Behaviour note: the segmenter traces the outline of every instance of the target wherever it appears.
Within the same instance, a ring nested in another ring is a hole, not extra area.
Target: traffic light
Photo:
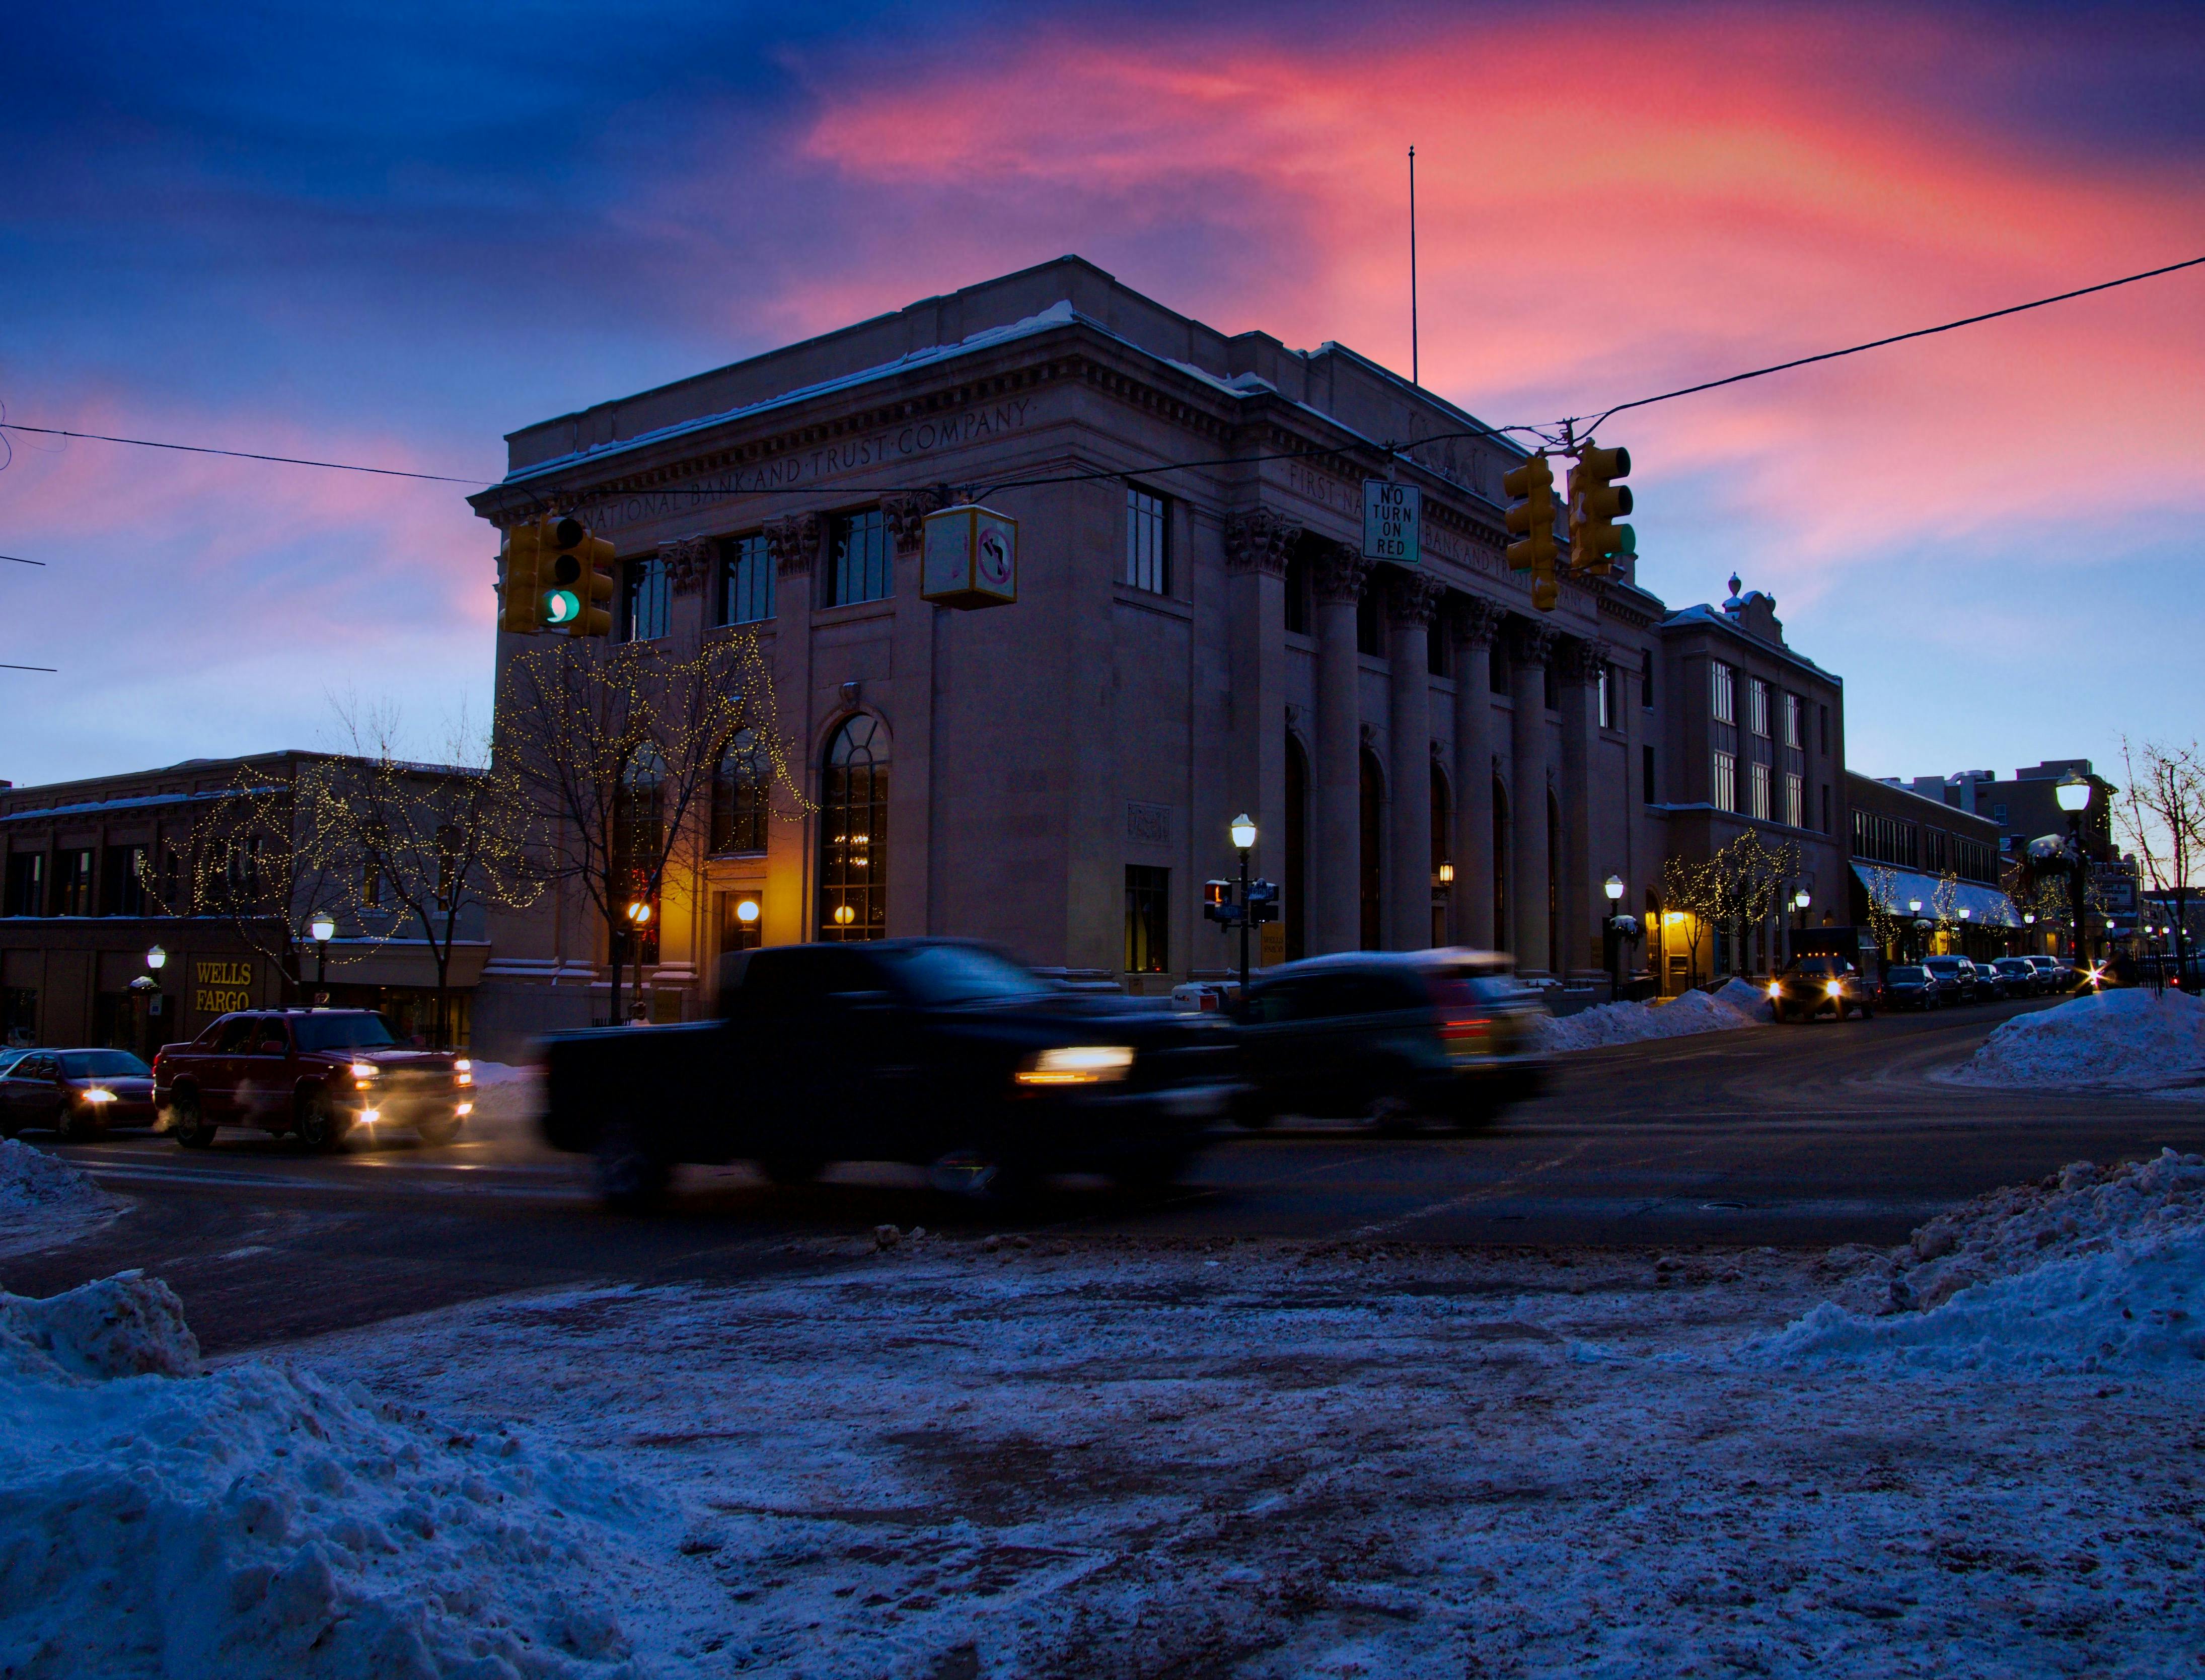
[[[592,536],[579,520],[569,515],[544,520],[538,573],[544,625],[575,637],[609,636],[612,627],[610,604],[614,591],[613,563],[614,544]]]
[[[1604,448],[1589,446],[1583,449],[1570,478],[1571,566],[1579,575],[1604,578],[1611,575],[1615,558],[1636,544],[1614,521],[1634,509],[1631,489],[1610,482],[1629,475],[1631,462],[1626,448]]]
[[[1233,883],[1230,880],[1213,879],[1204,882],[1203,916],[1227,928],[1240,925],[1244,913],[1240,905],[1233,902]]]
[[[1520,498],[1506,512],[1506,529],[1514,538],[1505,551],[1512,569],[1532,572],[1534,603],[1541,611],[1553,608],[1558,597],[1554,574],[1558,555],[1554,533],[1554,475],[1552,466],[1542,451],[1504,476],[1503,489],[1511,498]]]
[[[514,525],[506,535],[500,629],[513,633],[534,636],[542,629],[541,527],[539,521],[532,519]]]
[[[1246,898],[1246,913],[1251,923],[1261,925],[1278,921],[1281,911],[1281,893],[1276,882],[1259,879],[1251,882]]]

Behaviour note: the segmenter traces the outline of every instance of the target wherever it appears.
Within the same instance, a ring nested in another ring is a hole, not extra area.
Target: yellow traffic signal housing
[[[1631,489],[1610,482],[1630,474],[1631,462],[1627,448],[1604,448],[1589,446],[1583,450],[1570,478],[1571,565],[1580,575],[1605,578],[1612,574],[1615,558],[1634,546],[1615,520],[1634,510]]]
[[[612,626],[613,568],[614,544],[591,535],[580,521],[570,515],[546,520],[539,571],[544,624],[574,637],[609,636]]]
[[[528,635],[538,634],[543,627],[542,529],[538,520],[531,519],[510,527],[506,537],[499,628],[512,633]]]
[[[1514,538],[1505,553],[1513,569],[1532,572],[1533,603],[1538,610],[1552,610],[1559,597],[1554,572],[1559,556],[1554,531],[1554,469],[1542,451],[1503,477],[1503,490],[1511,498],[1522,498],[1506,510],[1506,529]]]

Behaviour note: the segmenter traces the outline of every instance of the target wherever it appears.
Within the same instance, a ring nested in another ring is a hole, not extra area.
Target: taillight
[[[1463,1055],[1483,1054],[1489,1048],[1490,1032],[1493,1024],[1491,1018],[1481,1016],[1447,1016],[1441,1018],[1439,1030],[1443,1049],[1450,1054]]]

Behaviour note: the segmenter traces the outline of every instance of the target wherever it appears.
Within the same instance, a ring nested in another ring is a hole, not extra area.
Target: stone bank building
[[[717,953],[748,941],[935,934],[994,940],[1032,961],[1156,991],[1232,960],[1227,938],[1200,917],[1203,882],[1235,870],[1227,825],[1245,809],[1259,825],[1254,869],[1285,888],[1267,957],[1449,943],[1506,947],[1527,975],[1566,978],[1600,969],[1607,877],[1626,882],[1625,910],[1653,910],[1665,856],[1703,857],[1747,825],[1798,840],[1826,899],[1845,878],[1842,684],[1786,645],[1768,599],[1756,592],[1673,614],[1623,566],[1606,584],[1564,584],[1557,610],[1541,614],[1504,560],[1502,476],[1524,457],[1466,413],[1338,343],[1299,351],[1260,331],[1229,335],[1173,312],[1070,256],[692,378],[528,427],[509,436],[509,474],[472,502],[501,528],[549,506],[577,511],[621,557],[615,635],[693,647],[716,636],[757,635],[806,805],[764,813],[737,756],[696,878],[668,882],[647,987],[662,1020],[708,1009]],[[478,1042],[576,1022],[604,1007],[603,932],[579,904],[550,899],[498,923],[475,1003]],[[948,486],[1018,520],[1016,604],[960,612],[919,598],[920,525]],[[1363,479],[1390,474],[1423,490],[1423,564],[1408,570],[1361,557]],[[1668,979],[1657,922],[1636,961]],[[501,635],[501,664],[526,642]]]

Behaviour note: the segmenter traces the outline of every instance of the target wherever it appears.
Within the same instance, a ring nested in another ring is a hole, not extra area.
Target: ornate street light
[[[2074,924],[2074,956],[2087,960],[2083,931],[2084,910],[2086,861],[2081,831],[2082,815],[2089,804],[2094,789],[2089,779],[2071,769],[2054,787],[2056,804],[2068,815],[2070,842],[2071,904]]]
[[[1239,928],[1239,994],[1245,1004],[1250,980],[1250,927],[1252,908],[1249,902],[1250,878],[1250,854],[1257,840],[1257,828],[1253,819],[1245,812],[1234,817],[1229,826],[1229,836],[1238,853],[1240,917]]]
[[[157,973],[163,967],[168,959],[168,954],[163,947],[157,943],[147,950],[145,959],[148,968]]]
[[[334,917],[326,911],[316,911],[310,920],[307,931],[317,947],[318,961],[316,1004],[326,1004],[326,947],[337,930]]]
[[[1620,876],[1611,873],[1602,883],[1602,890],[1608,902],[1608,911],[1604,924],[1604,936],[1611,986],[1611,1002],[1616,1000],[1620,989],[1621,943],[1617,921],[1618,908],[1626,887]]]

